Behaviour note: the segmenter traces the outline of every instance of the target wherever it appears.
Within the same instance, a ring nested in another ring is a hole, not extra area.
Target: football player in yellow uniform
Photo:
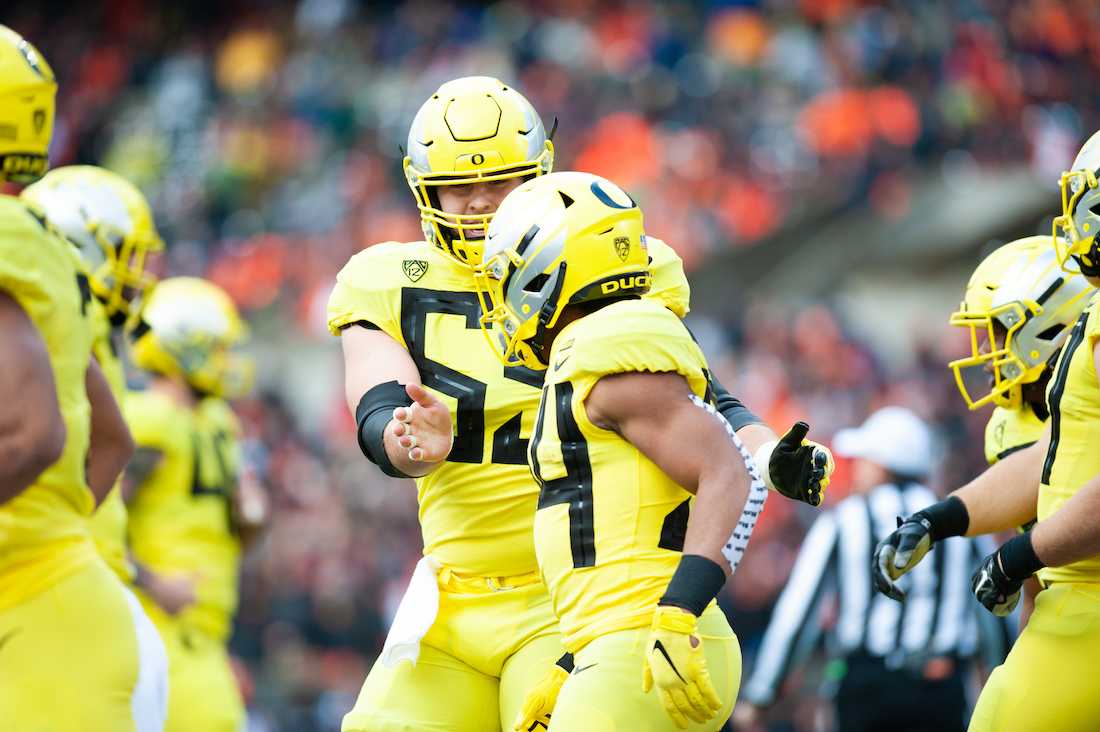
[[[951,363],[961,395],[972,410],[992,403],[996,405],[985,430],[985,454],[989,465],[1036,442],[1045,431],[1048,414],[1045,395],[1054,362],[1074,323],[1087,305],[1092,288],[1079,273],[1063,272],[1050,248],[1048,237],[1031,236],[1005,244],[987,256],[973,273],[959,309],[950,317],[951,324],[969,330],[971,355]],[[1025,583],[1022,623],[1026,623],[1040,586],[1036,578]],[[991,386],[982,393],[974,393],[965,375],[969,369],[981,369]],[[908,547],[899,547],[902,554]]]
[[[151,210],[143,194],[127,180],[107,170],[92,166],[68,166],[50,171],[40,180],[23,190],[21,197],[37,206],[57,229],[76,245],[84,261],[93,298],[89,307],[94,326],[93,351],[118,402],[123,403],[126,392],[126,376],[118,348],[123,341],[122,331],[132,329],[137,322],[141,301],[156,281],[144,268],[147,256],[164,248],[155,227]],[[127,557],[127,511],[120,490],[112,490],[92,516],[92,533],[100,553],[121,580],[128,584],[133,580],[133,569]]]
[[[163,651],[147,617],[97,553],[87,523],[97,503],[106,497],[134,447],[102,371],[92,355],[91,292],[74,248],[50,226],[42,212],[18,198],[0,195],[0,351],[6,358],[0,373],[0,580],[0,715],[4,729],[101,732],[161,730],[164,700],[150,658]],[[29,184],[45,170],[53,119],[56,84],[48,64],[26,40],[0,25],[0,130],[0,180]]]
[[[1035,445],[1008,456],[929,511],[921,522],[934,537],[1002,531],[1037,516],[1036,526],[1005,543],[982,563],[972,578],[973,593],[983,605],[998,615],[1010,613],[1020,598],[1022,583],[1035,574],[1044,588],[1036,598],[1034,611],[1004,664],[994,670],[980,696],[970,724],[972,732],[1019,732],[1042,729],[1084,732],[1100,728],[1100,687],[1092,672],[1100,647],[1100,528],[1094,518],[1100,510],[1100,453],[1096,449],[1100,419],[1100,319],[1095,292],[1085,312],[1080,315],[1056,362],[1047,393],[1050,425]],[[1054,250],[1067,275],[1079,271],[1094,288],[1100,285],[1100,248],[1095,237],[1100,218],[1091,208],[1100,202],[1100,132],[1081,149],[1070,171],[1062,175],[1063,214],[1055,220]],[[908,571],[927,550],[930,541],[920,539],[911,555],[880,563],[892,577]]]
[[[250,363],[230,350],[243,336],[245,327],[228,295],[214,284],[196,278],[178,277],[163,280],[150,295],[142,316],[150,329],[134,342],[134,363],[154,375],[147,390],[130,393],[124,409],[139,449],[125,479],[130,511],[130,546],[137,569],[136,582],[143,605],[159,631],[168,651],[170,691],[166,730],[228,732],[240,729],[244,720],[243,705],[225,648],[238,598],[238,572],[243,540],[252,537],[265,515],[249,507],[256,500],[255,487],[239,483],[239,425],[225,397],[240,395],[246,388]]]
[[[521,366],[503,368],[479,332],[480,309],[472,268],[480,263],[486,230],[501,199],[526,179],[547,174],[552,167],[553,145],[532,105],[513,88],[488,77],[467,77],[446,83],[419,109],[410,131],[404,172],[420,211],[425,241],[377,244],[354,256],[341,271],[328,306],[328,326],[343,342],[347,404],[356,414],[359,443],[366,456],[390,476],[416,478],[425,556],[418,566],[380,658],[368,676],[356,706],[344,719],[344,731],[424,729],[481,730],[510,727],[517,716],[528,727],[540,713],[519,715],[526,691],[535,688],[549,662],[563,655],[557,624],[537,568],[531,529],[539,490],[527,467],[526,450],[533,428],[544,372]],[[804,424],[792,429],[782,440],[723,390],[719,407],[769,469],[767,478],[777,489],[818,504],[832,465],[826,450],[805,440]],[[649,239],[654,283],[648,295],[681,317],[687,312],[689,291],[679,258],[664,242]],[[425,704],[424,699],[445,699],[447,703]]]
[[[486,301],[484,324],[505,365],[549,366],[528,457],[540,490],[534,528],[535,550],[567,648],[574,656],[575,669],[558,694],[549,730],[620,730],[717,729],[729,717],[740,685],[739,643],[713,599],[726,580],[724,551],[747,503],[753,467],[748,451],[702,403],[711,397],[706,360],[680,319],[657,301],[641,298],[652,283],[641,211],[625,192],[605,179],[587,173],[555,173],[524,184],[504,200],[490,228],[479,283]]]

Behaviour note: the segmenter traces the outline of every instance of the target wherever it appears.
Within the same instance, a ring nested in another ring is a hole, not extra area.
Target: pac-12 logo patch
[[[630,242],[629,238],[625,236],[616,237],[614,241],[615,250],[620,260],[625,261],[629,255],[630,251]]]
[[[423,260],[403,260],[403,270],[406,275],[412,282],[416,282],[423,277],[427,270],[428,266],[428,262]]]

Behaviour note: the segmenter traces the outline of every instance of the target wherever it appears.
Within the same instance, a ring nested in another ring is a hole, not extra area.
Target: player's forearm
[[[699,477],[695,501],[690,516],[683,550],[683,554],[697,554],[706,557],[728,571],[728,564],[722,552],[743,511],[749,493],[749,478],[744,466],[738,461],[729,460],[706,470]]]
[[[1052,515],[1036,525],[1031,532],[1032,545],[1037,556],[1047,566],[1062,566],[1087,559],[1100,554],[1100,523],[1096,518],[1100,513],[1100,475],[1087,483]]]
[[[39,475],[60,458],[65,444],[65,430],[63,422],[58,420],[57,429],[48,439],[35,442],[27,440],[23,431],[19,433],[0,436],[0,504],[10,501],[32,485]]]
[[[966,536],[975,536],[1009,530],[1035,519],[1038,494],[1039,478],[1046,449],[1047,440],[1043,439],[1030,447],[1012,454],[992,466],[970,482],[952,494],[962,500],[970,517]]]
[[[86,464],[86,481],[98,504],[107,496],[135,450],[135,443],[105,378],[97,362],[92,358],[86,373],[86,392],[91,408],[89,451]]]

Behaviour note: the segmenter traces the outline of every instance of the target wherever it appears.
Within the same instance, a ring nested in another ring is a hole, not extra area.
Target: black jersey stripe
[[[1048,406],[1051,422],[1051,436],[1041,475],[1041,483],[1048,485],[1056,456],[1058,444],[1060,439],[1061,413],[1060,404],[1066,385],[1069,369],[1074,353],[1084,339],[1085,327],[1090,311],[1086,310],[1079,318],[1073,329],[1071,336],[1062,353],[1048,397]]]

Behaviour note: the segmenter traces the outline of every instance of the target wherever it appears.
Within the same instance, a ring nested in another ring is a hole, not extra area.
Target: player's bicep
[[[603,377],[592,389],[585,401],[585,407],[591,421],[598,426],[613,430],[640,450],[674,481],[690,492],[695,492],[701,475],[716,463],[730,457],[731,446],[724,427],[720,421],[690,400],[692,393],[686,379],[677,373],[651,373],[633,372]]]
[[[26,312],[9,294],[0,290],[0,354],[4,354],[4,362],[0,372],[0,402],[5,406],[0,412],[0,443],[11,450],[10,460],[28,460],[44,463],[42,469],[56,461],[65,447],[66,432],[57,397],[56,386],[46,343]]]
[[[350,410],[354,413],[363,395],[374,386],[394,380],[402,384],[421,383],[420,375],[412,358],[403,345],[381,330],[373,330],[354,324],[342,329],[341,336],[345,368],[345,395]]]

